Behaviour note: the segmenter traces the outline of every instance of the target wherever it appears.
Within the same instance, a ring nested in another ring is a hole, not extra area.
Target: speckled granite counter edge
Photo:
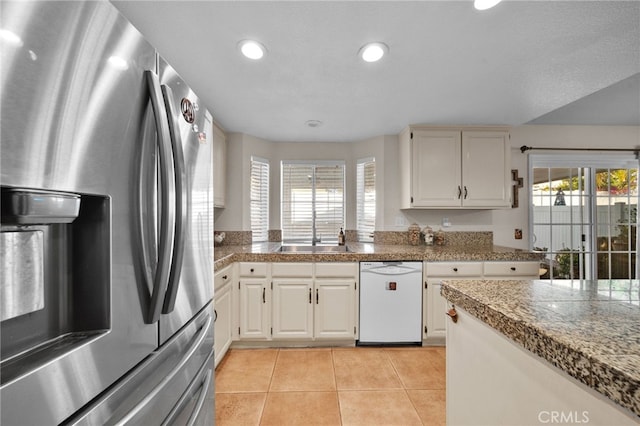
[[[450,303],[461,308],[524,348],[535,354],[579,381],[607,397],[617,404],[628,409],[640,418],[640,406],[637,399],[629,396],[640,394],[640,382],[612,366],[590,357],[578,349],[572,347],[546,334],[544,330],[519,320],[515,319],[483,302],[479,301],[448,285],[444,282],[440,292]]]
[[[392,245],[379,245],[356,243],[347,244],[349,251],[344,253],[283,253],[278,251],[280,247],[280,243],[266,243],[259,245],[235,246],[216,247],[214,267],[215,272],[234,262],[349,262],[372,261],[492,261],[536,261],[541,259],[541,254],[497,246],[476,246],[415,247]]]

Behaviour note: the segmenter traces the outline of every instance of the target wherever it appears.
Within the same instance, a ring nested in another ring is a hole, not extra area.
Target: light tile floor
[[[445,347],[401,348],[357,348],[261,349],[231,349],[216,370],[216,425],[445,425]]]

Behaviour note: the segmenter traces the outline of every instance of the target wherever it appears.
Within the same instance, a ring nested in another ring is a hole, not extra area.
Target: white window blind
[[[251,157],[250,208],[250,215],[252,235],[253,241],[258,242],[268,241],[269,213],[269,165],[268,160],[256,157]]]
[[[376,205],[376,194],[375,181],[376,177],[375,164],[375,158],[359,159],[357,165],[357,220],[356,227],[359,241],[368,242],[373,241],[373,233],[375,229]]]
[[[282,237],[284,242],[311,243],[315,237],[315,242],[337,242],[339,231],[344,225],[344,173],[345,167],[343,162],[327,162],[317,163],[295,162],[282,162],[282,173],[281,186],[282,194]]]

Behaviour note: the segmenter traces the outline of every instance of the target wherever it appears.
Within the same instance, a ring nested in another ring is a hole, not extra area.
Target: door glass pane
[[[532,169],[531,207],[534,249],[547,252],[543,267],[549,271],[544,278],[561,279],[635,279],[637,275],[637,206],[638,202],[636,161],[611,159],[619,165],[625,163],[625,167],[539,167],[545,162],[538,162]],[[608,161],[598,158],[592,163],[604,164]],[[548,162],[553,165],[558,163],[557,158]]]
[[[543,267],[548,271],[543,278],[572,279],[582,278],[588,275],[588,270],[585,266],[588,256],[589,222],[588,194],[585,185],[585,171],[581,168],[533,168],[534,183],[532,189],[532,214],[533,218],[534,248],[547,252]]]
[[[609,279],[636,278],[637,238],[637,169],[619,168],[598,168],[595,172],[596,191],[597,239],[598,260],[597,269],[598,278]]]

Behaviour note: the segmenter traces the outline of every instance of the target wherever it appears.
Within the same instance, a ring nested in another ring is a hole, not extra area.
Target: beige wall
[[[523,145],[538,147],[615,148],[631,148],[640,147],[640,127],[630,126],[521,126],[511,129],[512,159],[512,169],[518,169],[520,177],[524,177],[524,187],[519,191],[520,207],[515,209],[493,210],[399,210],[398,149],[397,135],[375,137],[364,141],[349,143],[286,143],[265,141],[249,135],[239,134],[228,134],[228,164],[226,209],[216,209],[216,230],[250,230],[248,180],[251,155],[256,155],[270,160],[271,189],[270,229],[280,229],[280,160],[344,160],[346,164],[347,187],[345,192],[347,205],[346,228],[355,230],[355,193],[356,163],[358,159],[372,156],[376,158],[376,181],[378,200],[376,230],[406,230],[409,224],[416,222],[422,226],[440,227],[443,217],[448,217],[452,224],[451,231],[493,231],[495,244],[525,249],[529,247],[528,192],[527,188],[528,154],[522,154],[519,148]],[[514,228],[523,229],[523,240],[514,240]],[[571,155],[571,152],[557,152],[558,155]]]

